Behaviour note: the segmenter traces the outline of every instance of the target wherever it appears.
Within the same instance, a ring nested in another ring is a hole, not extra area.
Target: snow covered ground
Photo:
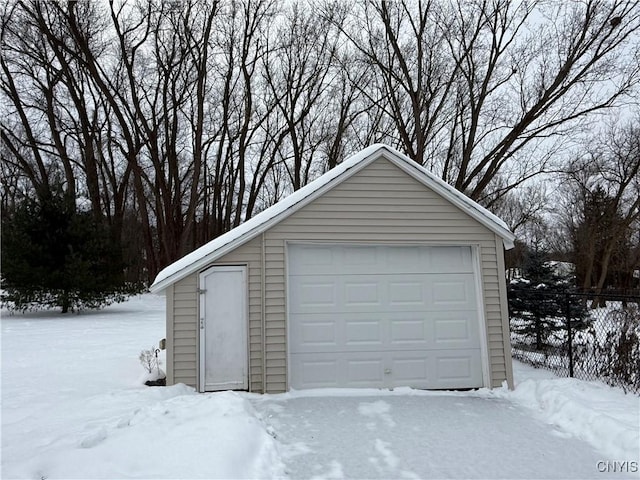
[[[372,390],[306,391],[275,395],[262,395],[226,392],[202,395],[183,385],[149,388],[140,384],[145,373],[137,360],[141,350],[149,348],[164,336],[164,298],[144,295],[102,311],[66,316],[50,312],[10,316],[2,311],[2,478],[509,478],[640,478],[640,398],[595,382],[555,378],[550,373],[515,363],[517,389],[450,393],[424,392],[402,388],[392,392]]]

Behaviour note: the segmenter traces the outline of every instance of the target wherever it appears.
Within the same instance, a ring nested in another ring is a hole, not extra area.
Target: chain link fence
[[[640,393],[640,296],[616,295],[601,295],[596,298],[591,294],[559,292],[540,292],[534,301],[538,306],[553,305],[557,308],[533,308],[534,312],[512,314],[510,319],[512,352],[514,358],[537,367],[548,369],[560,376],[576,377],[585,380],[600,380],[610,385],[620,387],[626,391]],[[544,316],[537,312],[563,312],[562,315]],[[519,299],[510,298],[510,304]]]

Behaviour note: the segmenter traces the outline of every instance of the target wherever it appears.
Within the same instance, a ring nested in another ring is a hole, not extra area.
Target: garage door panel
[[[381,388],[408,386],[425,389],[466,388],[482,387],[480,352],[479,349],[462,354],[457,350],[437,351],[415,351],[389,352],[379,355],[375,352],[344,352],[340,354],[290,354],[290,384],[295,388],[301,389],[312,388],[339,388],[358,387]]]
[[[415,308],[417,307],[421,308],[425,307],[425,294],[428,288],[424,280],[419,278],[413,279],[406,278],[399,280],[389,279],[387,284],[388,286],[388,304],[392,307],[403,307],[407,306]]]
[[[313,388],[371,387],[376,388],[385,387],[384,360],[378,355],[371,352],[351,352],[343,355],[339,355],[323,353],[303,354],[290,354],[290,385],[294,388],[302,389]]]
[[[461,388],[473,388],[482,386],[482,374],[480,349],[475,349],[461,354],[459,350],[449,350],[405,352],[392,358],[390,364],[390,386],[397,387],[409,385],[415,388],[434,389]]]
[[[470,248],[463,246],[438,246],[430,248],[431,260],[431,272],[464,272],[473,273],[473,262]]]
[[[292,353],[360,351],[375,348],[381,351],[416,349],[466,348],[470,345],[475,346],[473,339],[473,327],[465,324],[473,318],[473,312],[410,312],[380,312],[349,314],[330,313],[314,314],[291,314],[289,331],[290,339],[290,349]]]
[[[450,279],[448,280],[435,280],[432,285],[432,297],[434,305],[444,305],[448,307],[452,305],[466,305],[470,298],[465,279]]]
[[[345,274],[332,277],[317,275],[291,277],[289,288],[289,312],[294,313],[324,313],[340,311],[344,313],[413,311],[418,310],[431,311],[476,310],[476,295],[475,280],[471,274],[460,274],[350,275]]]
[[[480,350],[476,349],[465,353],[457,350],[439,352],[435,358],[435,362],[433,370],[435,374],[433,381],[433,388],[473,388],[482,386],[482,380],[481,359]]]
[[[334,258],[336,260],[344,267],[342,271],[352,271],[364,268],[369,272],[371,267],[375,267],[384,261],[381,257],[382,250],[374,246],[346,246],[341,249],[336,249],[338,253]]]
[[[389,372],[392,387],[407,386],[411,386],[415,388],[429,388],[430,375],[429,375],[430,354],[420,351],[415,352],[403,352],[402,356],[391,356]]]
[[[433,314],[431,324],[433,328],[431,337],[433,342],[433,348],[439,349],[448,348],[458,348],[462,349],[469,348],[475,348],[478,344],[477,340],[479,335],[475,310],[463,312],[438,312]]]
[[[333,257],[340,252],[330,246],[314,245],[296,245],[289,247],[289,253],[290,257],[295,255],[295,262],[289,262],[288,268],[290,276],[301,275],[305,275],[317,273],[326,273],[331,271],[332,266],[339,262]]]
[[[339,359],[333,358],[328,355],[291,355],[289,372],[290,378],[289,384],[295,388],[322,388],[335,387],[343,383],[342,379],[338,377],[342,371]]]
[[[315,314],[311,315],[291,314],[289,317],[289,349],[291,353],[318,352],[330,352],[343,350],[344,326],[335,315],[329,314]]]
[[[346,377],[343,384],[339,385],[340,387],[344,386],[361,387],[380,387],[384,386],[384,363],[382,358],[375,354],[367,353],[363,353],[359,355],[350,356],[345,359],[345,367]]]
[[[381,351],[411,349],[429,349],[476,348],[478,332],[474,311],[461,312],[396,312],[388,314],[384,312],[343,315],[337,314],[330,315],[324,314],[299,314],[290,316],[290,349],[293,353],[314,352],[341,352],[351,350],[370,350],[372,346]]]
[[[343,282],[338,282],[338,286],[344,293],[344,308],[358,309],[362,307],[366,307],[379,308],[383,299],[380,294],[381,286],[381,279],[372,280],[370,277],[367,281],[363,278],[358,277],[353,279],[346,278]]]
[[[441,274],[429,276],[430,308],[434,310],[447,310],[456,309],[467,310],[476,308],[475,281],[472,274]]]
[[[296,330],[291,332],[292,340],[292,344],[299,345],[301,349],[306,350],[326,351],[328,349],[332,350],[336,348],[338,340],[337,326],[334,319],[322,317],[317,318],[307,318],[299,322]]]
[[[417,388],[467,388],[483,385],[476,284],[471,248],[462,246],[444,247],[411,246],[407,247],[338,245],[326,246],[291,245],[289,249],[288,313],[290,387],[296,388],[339,387],[390,387],[407,385]]]
[[[443,380],[450,381],[448,380],[470,379],[472,368],[471,358],[464,356],[453,356],[451,357],[440,357],[436,359],[436,366],[437,378],[442,381]]]
[[[428,322],[423,312],[416,312],[412,315],[408,315],[396,314],[392,316],[396,318],[389,318],[390,329],[389,336],[391,348],[401,349],[408,348],[418,348],[425,349],[429,343],[428,334]]]
[[[318,313],[338,312],[347,313],[407,311],[430,308],[427,303],[431,301],[431,279],[424,275],[345,275],[331,277],[314,275],[291,278],[289,288],[290,295],[289,302],[289,311],[294,314],[303,312],[311,314]]]
[[[385,252],[383,266],[383,271],[395,273],[417,273],[431,271],[431,254],[430,249],[401,246],[391,246],[389,247],[378,247]]]
[[[289,276],[306,275],[367,274],[374,272],[382,272],[392,274],[405,274],[429,272],[434,273],[444,273],[454,271],[462,273],[474,273],[471,248],[467,246],[436,246],[428,247],[406,246],[384,246],[340,245],[299,244],[288,246],[289,258],[295,257],[295,262],[289,262]]]
[[[366,351],[386,349],[388,341],[387,329],[389,328],[383,313],[363,313],[346,315],[331,313],[324,313],[320,314],[291,314],[289,331],[290,339],[290,353],[297,353],[328,352]]]
[[[378,349],[384,348],[382,339],[384,334],[382,324],[382,319],[378,319],[360,320],[355,320],[351,319],[345,320],[344,341],[342,348],[350,349],[353,347],[366,347]]]
[[[324,279],[316,277],[301,279],[293,286],[292,305],[295,305],[297,309],[301,310],[316,309],[328,309],[332,310],[338,307],[339,297],[338,290],[339,286],[334,282]]]

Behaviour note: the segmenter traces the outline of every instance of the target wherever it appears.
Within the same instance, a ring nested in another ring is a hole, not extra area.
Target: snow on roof
[[[151,292],[159,292],[171,284],[198,270],[223,255],[245,243],[304,206],[333,186],[349,177],[382,155],[409,174],[441,195],[475,218],[503,238],[504,246],[508,249],[513,247],[514,236],[502,220],[403,154],[384,144],[374,144],[347,159],[315,180],[228,232],[216,238],[163,269],[157,276],[150,288]]]

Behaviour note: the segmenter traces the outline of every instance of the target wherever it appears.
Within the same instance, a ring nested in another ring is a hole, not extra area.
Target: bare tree
[[[308,9],[304,3],[295,3],[289,6],[276,33],[277,43],[272,54],[264,62],[264,77],[266,85],[276,102],[280,129],[273,137],[281,162],[287,173],[293,190],[298,190],[308,182],[319,161],[313,157],[320,153],[320,145],[326,140],[325,133],[320,125],[326,114],[328,94],[336,72],[333,66],[337,37],[333,35],[331,25]]]
[[[2,44],[0,87],[3,95],[3,104],[8,115],[2,120],[3,161],[20,169],[29,180],[37,196],[44,197],[50,194],[51,189],[49,176],[55,176],[53,170],[58,167],[44,147],[47,142],[47,137],[39,121],[43,116],[47,120],[47,107],[42,90],[52,90],[52,74],[47,75],[52,55],[41,35],[36,22],[16,4],[6,4],[3,11],[1,36]],[[71,174],[70,195],[74,197],[75,182]],[[49,128],[55,130],[55,124]]]
[[[633,253],[635,248],[631,243],[640,218],[640,129],[637,119],[632,123],[622,126],[613,126],[599,138],[595,139],[585,155],[574,162],[573,170],[569,175],[569,186],[572,190],[571,203],[572,209],[567,212],[566,222],[573,241],[574,252],[584,289],[594,289],[596,296],[602,292],[615,259],[618,269],[628,270],[625,275],[631,276],[636,265]],[[593,305],[598,304],[597,297]]]
[[[121,0],[101,2],[10,0],[3,4],[0,31],[0,104],[6,112],[0,130],[3,180],[2,207],[8,209],[23,195],[48,195],[53,184],[63,185],[69,199],[88,208],[133,250],[127,254],[145,262],[135,268],[148,277],[189,251],[232,228],[339,163],[346,156],[376,141],[391,143],[465,193],[507,217],[514,229],[529,232],[544,216],[544,196],[534,195],[531,178],[543,172],[565,171],[566,147],[576,148],[578,132],[598,114],[617,107],[636,91],[640,73],[637,55],[640,4],[629,0],[542,1],[512,2],[505,0],[415,0],[348,2],[309,0],[300,2]],[[624,217],[631,197],[617,189],[626,173],[613,170],[624,162],[599,146],[597,168],[580,181],[591,189],[597,184],[604,188]],[[628,228],[638,224],[632,214]],[[621,143],[618,152],[631,151]],[[631,192],[632,180],[622,190]]]
[[[208,132],[212,146],[207,163],[205,217],[209,238],[217,236],[238,225],[252,214],[256,196],[268,171],[273,163],[273,157],[264,145],[264,131],[274,106],[266,100],[259,86],[259,69],[263,58],[270,50],[268,31],[277,11],[277,5],[263,0],[252,2],[226,4],[216,24],[216,34],[212,40],[216,59],[211,65],[215,76],[213,97],[208,100],[218,107],[212,109],[212,131]]]
[[[640,79],[640,68],[636,56],[640,23],[640,5],[635,1],[535,2],[512,2],[505,0],[443,3],[426,0],[401,0],[397,2],[370,1],[354,5],[342,32],[376,72],[378,89],[363,91],[373,107],[381,110],[395,123],[394,141],[412,158],[438,172],[442,178],[474,199],[491,203],[532,176],[549,169],[551,156],[531,155],[543,140],[549,146],[549,138],[565,135],[582,125],[593,114],[619,104]],[[501,174],[506,181],[499,191],[492,191],[494,178]]]

